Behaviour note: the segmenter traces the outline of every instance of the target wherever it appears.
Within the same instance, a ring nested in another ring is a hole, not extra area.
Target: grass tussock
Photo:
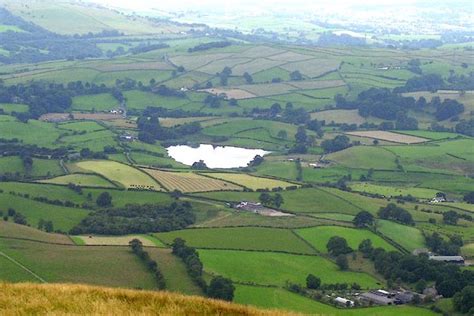
[[[0,315],[63,315],[67,314],[80,315],[204,315],[290,315],[289,313],[278,311],[267,311],[236,304],[194,296],[188,296],[166,292],[157,292],[107,288],[94,286],[63,284],[44,284],[20,283],[16,284],[0,283]]]

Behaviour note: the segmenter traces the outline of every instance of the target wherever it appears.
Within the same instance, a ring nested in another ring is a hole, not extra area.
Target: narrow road
[[[21,268],[30,274],[43,283],[47,283],[47,281],[42,278],[38,275],[29,269],[25,266],[20,263],[6,254],[4,252],[0,251],[0,256],[6,257],[5,258]]]

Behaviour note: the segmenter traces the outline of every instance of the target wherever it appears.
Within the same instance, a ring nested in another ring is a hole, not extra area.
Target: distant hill
[[[128,315],[228,315],[296,315],[279,311],[267,311],[236,304],[194,296],[187,296],[166,292],[158,292],[118,289],[80,285],[56,284],[41,285],[28,283],[14,284],[0,283],[0,314],[4,315],[43,314],[47,313],[60,314]]]
[[[128,16],[117,11],[105,8],[98,5],[82,3],[74,1],[54,1],[36,0],[32,1],[18,0],[0,0],[0,6],[4,7],[14,14],[49,31],[59,34],[68,35],[94,33],[115,30],[126,35],[161,34],[177,34],[188,29],[188,28],[170,23],[158,21],[151,21],[145,18],[136,16]]]

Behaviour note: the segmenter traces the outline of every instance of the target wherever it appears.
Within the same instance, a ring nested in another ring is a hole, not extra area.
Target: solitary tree
[[[336,263],[342,271],[343,270],[347,270],[349,266],[348,265],[348,260],[346,256],[347,255],[341,254],[339,255],[338,255],[336,259]]]
[[[343,238],[338,236],[334,236],[329,239],[329,240],[327,244],[327,249],[330,254],[335,257],[340,255],[341,254],[346,254],[352,252],[352,250],[348,245],[346,239]]]
[[[321,283],[321,279],[317,277],[312,274],[309,274],[306,279],[306,285],[308,289],[317,289],[320,287]]]
[[[107,192],[102,192],[98,197],[96,201],[96,204],[100,207],[108,207],[112,205],[112,196]]]
[[[373,221],[374,219],[372,214],[366,211],[361,211],[354,217],[353,222],[356,227],[360,227],[369,226],[373,224]]]
[[[207,291],[207,295],[212,298],[214,298],[229,301],[233,300],[235,288],[231,280],[227,278],[221,276],[217,276],[211,280],[209,287]]]

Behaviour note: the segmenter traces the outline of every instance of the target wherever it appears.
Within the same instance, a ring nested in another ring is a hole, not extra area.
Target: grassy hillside
[[[192,315],[223,315],[227,314],[240,315],[292,315],[286,312],[266,311],[234,304],[192,296],[187,296],[162,292],[152,292],[115,289],[78,285],[54,284],[56,285],[11,284],[1,283],[0,288],[0,313],[6,315],[10,314],[23,315],[34,313],[72,314],[117,315]]]

